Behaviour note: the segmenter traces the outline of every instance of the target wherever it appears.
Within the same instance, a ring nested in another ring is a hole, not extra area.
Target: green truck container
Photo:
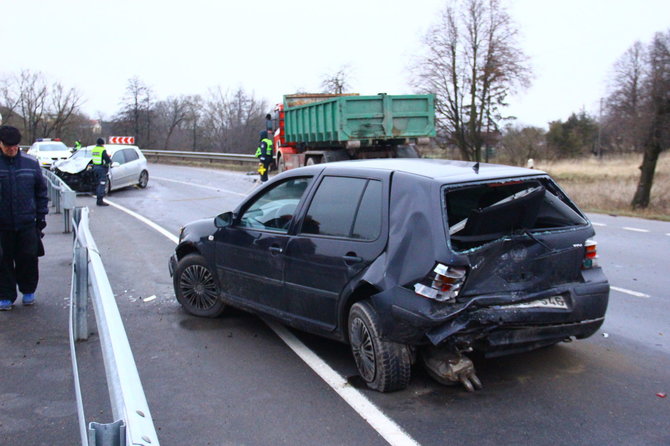
[[[347,159],[393,157],[420,157],[418,147],[429,144],[435,135],[435,95],[394,95],[380,94],[372,96],[360,96],[356,94],[295,94],[284,96],[284,100],[277,110],[278,130],[275,134],[276,160],[280,171],[306,165]]]
[[[380,94],[373,96],[359,96],[351,95],[335,97],[322,101],[295,106],[291,106],[291,96],[285,97],[285,137],[287,142],[306,143],[315,146],[331,146],[353,141],[361,141],[361,145],[369,145],[377,141],[405,139],[430,138],[435,136],[435,108],[433,95],[392,95]]]

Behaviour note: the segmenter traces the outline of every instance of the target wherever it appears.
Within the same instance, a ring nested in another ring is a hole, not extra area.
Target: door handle
[[[284,251],[283,250],[281,247],[275,245],[269,247],[269,250],[273,255],[280,254]]]
[[[349,253],[341,257],[344,259],[345,263],[359,263],[363,261],[363,259],[355,254],[356,253]]]

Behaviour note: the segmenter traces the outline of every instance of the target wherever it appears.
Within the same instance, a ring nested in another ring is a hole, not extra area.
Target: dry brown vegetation
[[[642,161],[642,155],[632,155],[606,158],[602,160],[591,158],[543,162],[535,159],[535,167],[549,173],[581,208],[586,211],[666,220],[670,220],[670,152],[661,153],[656,169],[649,208],[642,210],[632,210],[630,205],[640,176],[639,167]]]

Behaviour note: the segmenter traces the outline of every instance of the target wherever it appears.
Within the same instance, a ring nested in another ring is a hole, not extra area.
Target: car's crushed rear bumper
[[[460,349],[473,348],[492,356],[529,350],[561,341],[572,337],[584,338],[594,334],[603,323],[609,296],[609,285],[606,281],[572,284],[523,295],[491,295],[474,297],[466,302],[449,304],[436,302],[417,296],[411,289],[396,287],[373,296],[372,301],[381,319],[383,336],[392,341],[414,345],[427,344],[439,345],[447,342],[452,343]],[[541,306],[543,301],[559,295],[566,304],[566,308],[549,308]]]

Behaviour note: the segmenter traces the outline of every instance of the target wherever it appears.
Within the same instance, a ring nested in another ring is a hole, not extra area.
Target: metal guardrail
[[[141,149],[145,156],[154,157],[157,161],[161,158],[194,159],[202,160],[210,162],[233,162],[242,164],[249,163],[258,164],[258,159],[255,155],[206,152],[176,151],[164,150]]]
[[[74,211],[73,221],[75,230],[73,249],[73,265],[69,330],[70,334],[70,346],[74,375],[81,440],[82,446],[159,446],[159,442],[134,359],[114,296],[99,253],[89,229],[88,220],[88,208],[77,207]],[[89,293],[93,303],[103,356],[114,422],[107,424],[92,422],[86,427],[75,348],[75,341],[86,340],[88,335],[87,320],[87,304]]]
[[[64,217],[64,232],[67,233],[71,232],[71,211],[74,209],[76,200],[76,193],[60,178],[52,172],[44,169],[42,171],[47,180],[48,192],[48,196],[50,201],[55,208],[55,213],[58,214],[63,213]]]

